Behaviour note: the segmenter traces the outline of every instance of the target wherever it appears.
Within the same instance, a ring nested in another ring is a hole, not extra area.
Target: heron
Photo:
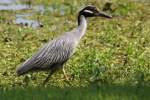
[[[66,80],[68,80],[68,78],[64,68],[64,64],[72,57],[81,39],[84,35],[86,31],[87,27],[87,18],[92,17],[97,17],[112,18],[112,16],[98,10],[95,6],[89,5],[79,11],[78,16],[78,23],[77,27],[72,30],[68,32],[66,32],[59,36],[51,40],[47,43],[44,45],[28,59],[20,66],[18,67],[16,72],[18,76],[23,75],[29,72],[40,71],[48,71],[49,73],[47,77],[44,81],[43,83],[45,84],[49,79],[52,74],[58,70],[62,70]]]

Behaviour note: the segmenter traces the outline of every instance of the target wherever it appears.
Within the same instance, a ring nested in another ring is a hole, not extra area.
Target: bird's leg
[[[51,71],[47,77],[43,82],[43,87],[49,80],[49,79],[54,72],[52,69]]]
[[[64,76],[67,81],[69,81],[69,79],[64,68],[64,66],[62,70],[64,75]]]
[[[64,66],[62,70],[65,78],[65,82],[69,85],[71,86],[71,83],[68,81],[71,79],[68,78],[64,68]]]

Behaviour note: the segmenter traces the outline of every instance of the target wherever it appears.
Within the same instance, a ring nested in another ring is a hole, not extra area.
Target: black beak
[[[103,12],[100,12],[95,15],[97,16],[107,18],[112,18],[112,16],[107,14]]]

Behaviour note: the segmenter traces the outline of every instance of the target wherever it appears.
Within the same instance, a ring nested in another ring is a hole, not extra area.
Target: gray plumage
[[[76,40],[74,39],[75,40],[68,38],[71,36],[66,33],[65,34],[51,41],[46,44],[36,53],[30,58],[17,70],[17,74],[20,75],[32,70],[43,70],[52,69],[58,66],[59,67],[61,67],[64,63],[65,62],[72,56],[74,49],[76,45]]]
[[[30,58],[23,63],[23,65],[22,65],[17,69],[17,73],[18,75],[22,75],[28,72],[32,71],[49,70],[53,71],[54,72],[58,69],[62,68],[64,63],[73,55],[74,51],[80,40],[84,34],[86,30],[87,25],[86,18],[89,17],[100,16],[104,17],[111,18],[111,16],[109,16],[103,13],[101,13],[93,6],[87,6],[79,12],[78,19],[78,27],[73,30],[69,32],[67,32],[56,38],[51,41],[50,41],[46,44],[37,52]]]

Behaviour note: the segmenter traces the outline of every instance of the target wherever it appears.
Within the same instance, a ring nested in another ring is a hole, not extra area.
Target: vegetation
[[[65,98],[83,99],[87,98],[87,100],[91,98],[95,100],[101,99],[112,100],[119,100],[121,99],[126,100],[130,100],[142,98],[142,100],[148,99],[148,94],[150,83],[150,27],[149,29],[150,23],[150,8],[149,10],[150,2],[147,0],[142,1],[134,0],[111,0],[109,3],[104,0],[78,0],[74,1],[68,0],[51,0],[51,2],[47,2],[50,0],[39,0],[32,2],[34,6],[35,5],[43,4],[46,10],[42,13],[37,11],[30,10],[12,11],[0,11],[0,86],[1,88],[0,93],[0,97],[5,100],[9,99],[9,96],[15,100],[21,98],[21,96],[29,96],[30,99],[43,99],[56,97]],[[99,18],[93,18],[89,19],[88,24],[88,29],[85,35],[77,49],[75,54],[67,63],[65,67],[66,71],[71,79],[70,81],[71,85],[68,84],[64,79],[64,77],[61,71],[53,75],[47,85],[47,88],[38,88],[47,75],[46,73],[42,72],[35,73],[20,77],[16,77],[16,70],[17,66],[23,62],[35,52],[41,46],[45,43],[50,39],[56,37],[64,32],[68,31],[77,26],[77,16],[79,9],[88,4],[93,4],[102,10],[114,16],[111,20]],[[43,23],[43,27],[34,29],[35,28],[18,25],[15,25],[13,22],[16,14],[23,14],[26,13],[33,13],[33,16],[28,17],[28,19],[36,19]],[[31,93],[35,94],[35,98],[32,97]],[[40,92],[41,96],[37,94]],[[86,95],[85,98],[82,93]]]
[[[119,86],[103,85],[100,87],[96,85],[92,85],[92,88],[91,86],[87,87],[74,88],[68,87],[64,88],[54,87],[50,87],[44,88],[38,87],[34,88],[28,87],[26,89],[20,88],[7,88],[0,89],[3,91],[0,91],[1,100],[10,100],[10,96],[11,98],[11,100],[46,100],[50,99],[59,100],[92,100],[113,100],[149,100],[150,96],[149,95],[149,90],[150,88],[146,88],[138,89],[138,92],[135,87],[127,86]]]

